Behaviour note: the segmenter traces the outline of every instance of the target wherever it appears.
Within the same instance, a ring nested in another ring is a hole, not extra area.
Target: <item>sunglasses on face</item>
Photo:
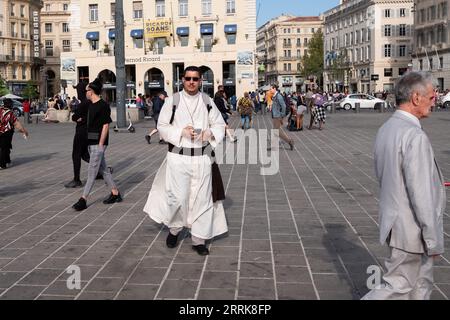
[[[200,78],[198,77],[184,77],[185,81],[189,81],[188,82],[192,80],[192,81],[197,82],[198,82]]]

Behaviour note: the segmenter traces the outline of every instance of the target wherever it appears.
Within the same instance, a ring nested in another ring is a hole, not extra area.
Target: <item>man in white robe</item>
[[[166,158],[156,174],[144,211],[156,222],[168,226],[170,230],[166,242],[169,249],[177,246],[179,233],[185,227],[190,229],[193,248],[199,255],[208,255],[209,251],[205,244],[205,241],[228,231],[224,210],[221,201],[213,202],[212,191],[212,177],[211,168],[212,160],[208,154],[202,154],[202,149],[209,144],[214,148],[223,140],[225,132],[225,123],[221,114],[213,102],[209,97],[210,110],[209,110],[199,89],[201,85],[201,73],[199,67],[187,67],[184,72],[183,80],[184,90],[179,93],[179,101],[174,103],[174,97],[167,97],[160,113],[157,128],[162,139],[169,143],[169,151]]]

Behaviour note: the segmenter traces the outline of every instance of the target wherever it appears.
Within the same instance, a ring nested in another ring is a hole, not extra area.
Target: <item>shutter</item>
[[[409,17],[409,11],[411,11],[407,8],[405,8],[405,17]]]

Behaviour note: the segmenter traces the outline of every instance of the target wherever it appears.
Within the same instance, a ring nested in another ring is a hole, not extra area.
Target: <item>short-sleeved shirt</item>
[[[104,124],[108,124],[112,122],[111,116],[111,110],[109,105],[103,100],[99,100],[98,102],[90,104],[88,114],[88,132],[99,133],[99,138],[94,140],[88,140],[88,145],[94,145],[99,144],[101,132]],[[109,136],[108,134],[105,140],[104,145],[108,145],[109,140]]]
[[[1,107],[0,108],[0,134],[2,134],[9,131],[13,129],[17,119],[13,112],[11,110]]]

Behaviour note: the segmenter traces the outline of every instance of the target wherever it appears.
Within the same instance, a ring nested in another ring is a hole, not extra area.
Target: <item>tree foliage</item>
[[[35,84],[34,83],[31,79],[27,83],[26,87],[24,89],[22,94],[24,98],[29,99],[33,99],[37,97],[38,95]]]
[[[301,60],[300,71],[301,75],[305,78],[312,76],[316,77],[319,81],[319,83],[322,83],[322,79],[324,66],[324,52],[323,54],[324,43],[323,34],[321,30],[317,30],[313,35],[308,45],[307,53],[302,56]]]
[[[1,76],[0,77],[0,96],[3,96],[9,93],[9,91],[4,80],[3,80]]]

